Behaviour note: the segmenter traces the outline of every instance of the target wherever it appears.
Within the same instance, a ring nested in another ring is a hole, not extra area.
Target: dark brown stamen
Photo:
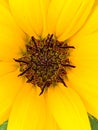
[[[76,66],[68,64],[60,64],[63,66],[75,68]]]
[[[32,36],[31,38],[35,46],[36,50],[37,52],[38,50],[37,44],[34,37]]]
[[[26,64],[30,64],[26,61],[25,61],[18,59],[13,58],[14,61],[18,62],[22,63],[21,62]]]
[[[74,46],[73,46],[58,46],[61,48],[65,48],[63,49],[67,48],[65,49],[70,48],[76,49],[75,48]]]
[[[53,37],[53,34],[50,35],[49,33],[46,40],[46,42],[49,48],[50,47],[52,46],[51,41]]]
[[[30,83],[33,79],[34,81],[34,76],[33,76],[25,82]]]
[[[51,36],[50,34],[49,41],[50,43],[53,37],[53,33]]]
[[[67,86],[64,81],[59,75],[58,78],[59,79],[62,84],[63,82],[63,84],[66,88]]]
[[[21,73],[18,75],[18,77],[24,75],[31,67],[32,66],[29,67]]]
[[[43,93],[45,88],[47,84],[47,81],[42,88],[40,93],[39,96]]]

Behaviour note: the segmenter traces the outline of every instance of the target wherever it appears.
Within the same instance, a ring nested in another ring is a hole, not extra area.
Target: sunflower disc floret
[[[46,38],[42,39],[36,39],[32,36],[29,42],[26,46],[26,52],[21,58],[17,59],[14,58],[14,60],[20,64],[20,69],[21,73],[17,76],[22,76],[22,75],[26,77],[27,79],[26,83],[31,83],[35,85],[36,85],[41,88],[41,92],[40,95],[45,91],[43,90],[51,85],[56,86],[57,83],[60,82],[64,84],[64,86],[67,86],[65,82],[64,83],[64,78],[67,74],[66,68],[71,67],[75,68],[74,67],[76,66],[71,65],[68,57],[69,55],[69,49],[74,49],[74,46],[67,46],[69,45],[65,42],[61,42],[56,39],[52,33],[52,35],[48,34],[48,35]]]

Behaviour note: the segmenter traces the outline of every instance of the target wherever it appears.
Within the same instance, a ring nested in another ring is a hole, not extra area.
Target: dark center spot
[[[68,46],[68,44],[67,43],[58,41],[54,36],[49,34],[47,37],[42,40],[36,39],[33,37],[31,37],[30,41],[26,46],[26,52],[21,58],[17,59],[14,58],[14,61],[18,62],[20,66],[20,69],[21,73],[17,76],[25,76],[27,79],[27,83],[31,83],[35,85],[36,85],[41,88],[41,92],[40,95],[44,92],[45,88],[49,87],[51,84],[55,86],[58,82],[64,83],[62,84],[67,87],[65,82],[64,81],[66,75],[67,77],[67,68],[75,68],[75,66],[73,65],[71,65],[69,58],[69,51],[70,49],[74,49],[74,46]]]

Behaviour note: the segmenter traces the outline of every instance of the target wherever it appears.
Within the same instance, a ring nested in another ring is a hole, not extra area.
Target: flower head
[[[98,2],[93,0],[73,0],[59,0],[20,0],[1,0],[0,3],[0,46],[0,113],[0,123],[2,123],[8,119],[8,130],[66,130],[66,129],[71,130],[74,128],[76,130],[90,130],[90,125],[88,117],[87,112],[93,115],[98,119],[98,106],[96,105],[98,96],[97,87],[98,55],[98,22],[97,18],[98,14]]]

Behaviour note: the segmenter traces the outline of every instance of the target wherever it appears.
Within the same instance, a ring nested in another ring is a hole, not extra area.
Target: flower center
[[[68,57],[69,53],[69,49],[74,49],[74,46],[67,46],[69,45],[65,42],[61,42],[56,39],[52,33],[52,35],[48,34],[48,36],[42,40],[36,39],[32,36],[29,43],[26,46],[26,52],[21,58],[17,59],[14,58],[14,61],[19,63],[21,73],[17,76],[22,76],[24,75],[27,79],[27,83],[30,83],[36,85],[41,88],[41,93],[38,95],[40,95],[44,92],[45,88],[47,88],[51,85],[55,86],[58,82],[61,82],[65,86],[67,87],[66,83],[64,81],[66,75],[67,77],[67,73],[66,69],[69,68],[75,68],[75,66],[70,64],[70,61]]]

